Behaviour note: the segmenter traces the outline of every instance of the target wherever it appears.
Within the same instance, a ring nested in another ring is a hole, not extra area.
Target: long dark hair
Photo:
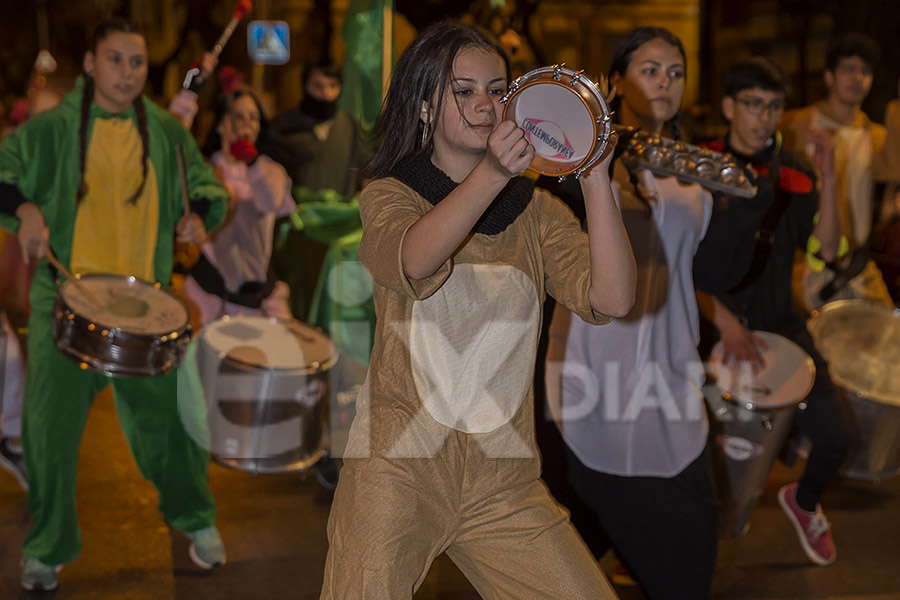
[[[255,92],[248,88],[240,88],[232,92],[221,96],[217,102],[214,123],[207,136],[201,148],[203,154],[207,159],[221,149],[221,137],[218,131],[219,126],[226,115],[230,114],[237,100],[244,95],[251,98],[256,106],[260,116],[260,128],[255,144],[259,152],[271,156],[273,151],[269,128],[270,122],[259,98]]]
[[[511,76],[511,71],[508,57],[497,41],[486,31],[476,26],[443,22],[429,26],[420,33],[399,59],[394,69],[389,89],[380,113],[375,124],[375,135],[379,143],[378,149],[366,170],[366,175],[375,178],[387,176],[399,161],[415,154],[430,154],[432,147],[433,127],[429,127],[422,143],[425,125],[420,118],[423,101],[427,102],[436,120],[440,114],[446,90],[451,80],[454,60],[461,51],[468,48],[476,48],[495,53],[503,59],[508,83]]]
[[[680,39],[666,28],[645,26],[633,29],[620,40],[614,51],[608,73],[610,78],[617,74],[624,78],[634,52],[644,44],[658,38],[675,47],[681,55],[686,67],[687,63],[685,51]],[[665,122],[664,127],[668,130],[670,137],[677,140],[681,138],[680,124],[681,112],[680,107],[675,115]],[[621,97],[616,96],[612,103],[611,110],[618,112],[621,103]]]
[[[80,202],[86,194],[88,190],[85,178],[87,143],[87,130],[90,114],[90,108],[94,95],[94,78],[89,74],[85,73],[80,107],[79,136],[79,158],[80,178],[76,193],[76,201]],[[146,108],[141,95],[137,95],[133,103],[139,132],[142,144],[142,179],[134,194],[127,200],[131,204],[135,204],[142,193],[145,186],[148,171],[149,143]],[[120,18],[114,18],[102,22],[94,31],[91,44],[90,51],[96,55],[98,44],[110,34],[115,32],[130,33],[144,35],[133,22]]]

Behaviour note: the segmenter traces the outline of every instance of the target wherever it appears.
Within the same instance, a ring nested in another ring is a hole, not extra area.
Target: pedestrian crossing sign
[[[248,52],[252,61],[259,64],[286,64],[290,57],[290,40],[288,23],[284,21],[266,21],[256,20],[248,23]]]

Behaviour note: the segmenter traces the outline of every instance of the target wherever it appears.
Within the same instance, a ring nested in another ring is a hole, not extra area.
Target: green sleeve
[[[216,178],[212,167],[205,160],[192,136],[184,129],[181,142],[187,169],[189,195],[192,200],[203,199],[210,201],[210,207],[203,221],[207,231],[209,232],[220,226],[225,219],[228,200],[228,195],[223,186]]]
[[[25,197],[29,198],[26,188],[26,171],[24,167],[26,158],[22,140],[23,136],[21,127],[19,129],[8,135],[0,143],[0,183],[6,183],[16,186]],[[19,220],[13,215],[0,210],[0,226],[15,233],[19,226]]]

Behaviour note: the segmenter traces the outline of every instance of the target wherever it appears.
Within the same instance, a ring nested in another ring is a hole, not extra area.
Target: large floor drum
[[[830,303],[812,313],[807,325],[819,351],[828,362],[832,380],[842,391],[853,442],[850,453],[844,465],[843,473],[848,476],[863,479],[883,479],[900,474],[900,310],[889,308],[863,300],[843,300]]]
[[[220,319],[203,330],[200,336],[197,360],[206,399],[211,438],[211,453],[216,461],[226,466],[253,473],[281,473],[306,469],[321,457],[327,423],[329,374],[337,359],[335,347],[324,334],[302,323],[278,321],[259,316],[239,316]]]
[[[748,528],[751,515],[765,487],[766,480],[791,428],[796,408],[812,387],[816,370],[812,360],[798,345],[771,332],[755,332],[769,348],[762,353],[765,365],[755,374],[748,363],[723,362],[723,347],[721,342],[714,347],[710,358],[709,371],[715,382],[704,387],[705,397],[711,414],[710,427],[715,475],[721,506],[720,533],[723,538],[740,537]]]

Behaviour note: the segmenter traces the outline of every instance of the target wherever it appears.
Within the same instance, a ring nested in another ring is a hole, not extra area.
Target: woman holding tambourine
[[[650,598],[708,599],[717,552],[717,520],[716,497],[705,447],[709,430],[701,387],[704,377],[697,351],[698,311],[694,295],[692,260],[707,227],[712,211],[712,196],[697,183],[683,184],[674,177],[660,176],[617,160],[613,167],[613,185],[638,265],[637,303],[627,316],[603,327],[592,326],[560,307],[553,316],[547,372],[548,398],[568,448],[569,478],[579,497],[594,510],[618,554]],[[686,75],[686,57],[680,40],[666,29],[643,27],[626,34],[615,50],[608,78],[617,91],[613,108],[618,122],[650,134],[679,138],[678,122]]]
[[[372,179],[359,196],[364,230],[358,256],[374,280],[374,303],[378,316],[369,371],[362,387],[328,524],[329,547],[321,599],[411,598],[437,556],[446,552],[484,598],[573,599],[593,600],[616,597],[561,509],[540,480],[540,459],[535,445],[532,380],[544,298],[549,294],[583,318],[599,324],[626,313],[633,302],[635,266],[608,178],[609,154],[579,180],[586,197],[588,234],[558,200],[521,175],[536,154],[520,126],[501,115],[511,67],[500,45],[475,27],[440,23],[423,30],[398,61],[378,123],[381,142],[367,173]]]

